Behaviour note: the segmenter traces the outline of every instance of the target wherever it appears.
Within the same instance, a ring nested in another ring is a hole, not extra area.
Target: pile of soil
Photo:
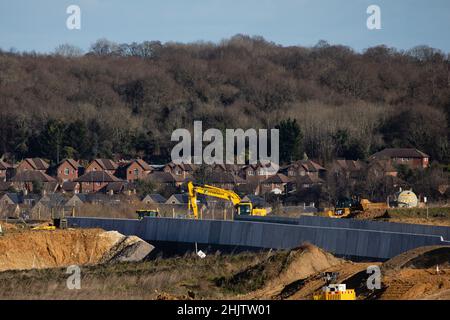
[[[106,232],[100,229],[70,229],[68,230],[40,231],[6,232],[4,236],[0,237],[0,271],[11,270],[37,269],[46,268],[63,267],[71,265],[93,265],[101,263],[124,261],[136,261],[141,259],[154,248],[140,239],[135,237],[126,237],[117,232]]]
[[[239,293],[251,292],[244,297],[247,299],[264,298],[271,298],[281,293],[285,286],[300,279],[304,279],[311,275],[319,273],[331,267],[343,263],[343,260],[336,257],[311,244],[305,244],[298,248],[288,251],[278,252],[271,255],[265,260],[238,273],[229,278],[220,278],[216,283],[228,290]]]

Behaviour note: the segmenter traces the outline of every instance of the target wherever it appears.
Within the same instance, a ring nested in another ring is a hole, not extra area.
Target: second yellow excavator
[[[236,214],[239,215],[267,216],[267,213],[266,209],[254,208],[252,202],[243,202],[239,196],[234,191],[222,189],[214,186],[206,185],[195,184],[192,182],[188,182],[188,193],[189,197],[188,202],[188,209],[191,210],[193,215],[195,219],[199,219],[198,211],[197,198],[197,194],[202,194],[204,195],[222,199],[231,201],[236,209]]]

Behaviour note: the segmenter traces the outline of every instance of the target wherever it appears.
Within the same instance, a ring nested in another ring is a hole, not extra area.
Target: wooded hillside
[[[354,52],[351,48],[319,42],[315,47],[283,47],[260,38],[239,35],[217,44],[205,43],[186,44],[150,42],[127,44],[118,44],[99,39],[86,54],[80,55],[76,48],[62,46],[52,55],[0,52],[0,153],[11,160],[39,156],[53,161],[67,157],[90,159],[117,155],[125,157],[142,157],[153,163],[169,160],[171,147],[170,136],[175,128],[191,128],[194,119],[203,121],[203,128],[273,128],[283,120],[296,119],[301,131],[301,153],[294,149],[291,158],[302,156],[304,150],[309,157],[325,162],[335,158],[362,159],[384,147],[415,147],[429,154],[432,161],[449,161],[450,93],[450,56],[438,50],[423,46],[404,52],[382,46],[367,49],[362,53]]]

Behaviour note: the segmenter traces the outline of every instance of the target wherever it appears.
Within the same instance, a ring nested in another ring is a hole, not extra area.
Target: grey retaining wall
[[[449,241],[443,241],[442,235],[399,231],[395,229],[399,226],[381,226],[383,230],[369,229],[368,225],[362,225],[358,229],[355,224],[344,222],[338,222],[334,219],[314,217],[306,217],[315,219],[306,219],[302,225],[248,221],[194,220],[186,219],[158,218],[146,218],[142,220],[120,219],[85,218],[68,218],[69,226],[75,226],[85,228],[98,227],[107,230],[116,230],[126,235],[135,235],[149,242],[161,241],[166,242],[196,243],[223,246],[249,247],[265,249],[287,249],[296,247],[306,241],[314,244],[334,254],[341,256],[348,256],[381,259],[388,259],[403,252],[417,247],[429,245],[450,245]],[[374,229],[376,224],[369,227]]]

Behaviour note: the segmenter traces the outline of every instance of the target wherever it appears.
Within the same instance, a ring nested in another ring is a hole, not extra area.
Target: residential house
[[[162,204],[166,202],[167,200],[166,198],[159,194],[147,194],[142,200],[143,203],[148,204]]]
[[[369,160],[391,160],[393,165],[405,165],[413,169],[421,168],[425,168],[429,166],[429,156],[423,152],[417,149],[413,148],[387,148],[383,150],[376,153],[369,157]]]
[[[219,172],[223,173],[227,172],[232,174],[235,175],[239,175],[242,168],[242,166],[235,164],[216,164],[212,165],[212,172]]]
[[[169,172],[161,171],[155,171],[147,175],[147,180],[156,184],[159,186],[181,186],[185,180],[182,176],[173,174]]]
[[[306,175],[304,176],[300,176],[296,177],[294,183],[296,187],[296,189],[303,189],[310,188],[312,187],[321,185],[325,183],[324,180],[319,177],[315,175]]]
[[[242,184],[245,184],[246,182],[243,178],[230,172],[224,171],[226,172],[220,172],[220,171],[214,173],[207,178],[207,184],[209,184],[216,187],[229,190],[233,190],[236,187]]]
[[[324,178],[326,173],[326,169],[317,163],[313,161],[308,159],[309,160],[299,160],[292,163],[282,168],[280,171],[288,177],[311,176],[318,178]]]
[[[77,179],[78,178],[80,165],[79,164],[76,160],[72,159],[65,159],[58,164],[49,168],[48,170],[48,174],[54,177],[60,182],[73,181]]]
[[[122,180],[116,177],[108,171],[102,170],[93,169],[93,171],[89,171],[74,181],[80,183],[80,191],[83,193],[95,193],[106,187],[109,183],[116,182],[121,182]]]
[[[32,207],[40,200],[41,196],[37,194],[32,194],[12,193],[7,193],[0,197],[0,206],[11,205],[24,205]]]
[[[163,171],[174,175],[180,177],[184,178],[182,179],[192,178],[196,168],[196,165],[192,164],[186,164],[182,163],[180,164],[176,164],[172,162],[171,162],[164,166]]]
[[[12,167],[12,165],[0,159],[0,182],[3,182],[7,180],[8,176],[8,172]]]
[[[261,182],[261,193],[263,194],[267,193],[282,194],[286,194],[290,188],[290,185],[294,179],[295,178],[289,177],[281,173],[278,173],[266,179]]]
[[[398,170],[394,167],[393,162],[392,160],[388,159],[381,160],[377,159],[372,159],[368,164],[368,175],[371,176],[377,177],[386,176],[391,176],[396,177],[398,174]]]
[[[49,167],[49,165],[47,162],[40,158],[27,158],[23,160],[15,167],[16,172],[28,171],[32,170],[39,171],[43,173],[47,173],[46,172]]]
[[[114,181],[116,182],[111,182],[106,185],[101,191],[110,195],[123,193],[124,194],[130,195],[135,193],[135,189],[133,189],[130,183],[126,181]]]
[[[23,171],[19,171],[15,176],[10,179],[16,189],[26,192],[37,192],[50,193],[55,192],[58,186],[56,179],[39,170],[25,170]],[[41,188],[41,190],[33,190],[39,185]]]
[[[103,171],[108,173],[112,175],[116,174],[116,172],[118,168],[118,164],[114,161],[110,159],[95,159],[90,163],[89,163],[85,170],[86,174],[87,173],[94,171]]]
[[[13,205],[21,204],[22,202],[22,194],[16,193],[6,193],[0,197],[0,206]]]
[[[67,181],[60,184],[60,190],[63,194],[65,193],[69,193],[76,194],[80,192],[80,183],[73,181]]]
[[[165,203],[165,204],[178,205],[186,205],[187,207],[189,197],[188,194],[174,194],[168,198]]]
[[[66,207],[79,207],[83,205],[83,204],[87,202],[87,196],[88,198],[89,194],[78,193],[80,194],[75,194],[66,201],[65,206]]]
[[[337,178],[344,178],[352,180],[352,181],[360,179],[363,172],[366,167],[366,165],[363,161],[359,160],[355,160],[337,159],[330,163],[327,168],[328,175],[333,174]]]
[[[64,211],[64,207],[67,200],[63,195],[58,193],[53,193],[55,194],[50,194],[42,196],[36,203],[32,208],[31,212],[31,217],[38,220],[45,219],[50,219],[56,217],[65,215]]]
[[[264,164],[260,162],[259,162],[255,164],[244,165],[246,166],[241,167],[240,174],[245,180],[250,181],[248,182],[255,181],[260,182],[274,175],[278,172],[278,169],[273,169],[278,167],[270,163],[266,163]]]
[[[152,171],[152,167],[142,159],[136,159],[131,161],[123,162],[119,162],[118,176],[123,179],[130,182],[138,180],[143,179]]]

